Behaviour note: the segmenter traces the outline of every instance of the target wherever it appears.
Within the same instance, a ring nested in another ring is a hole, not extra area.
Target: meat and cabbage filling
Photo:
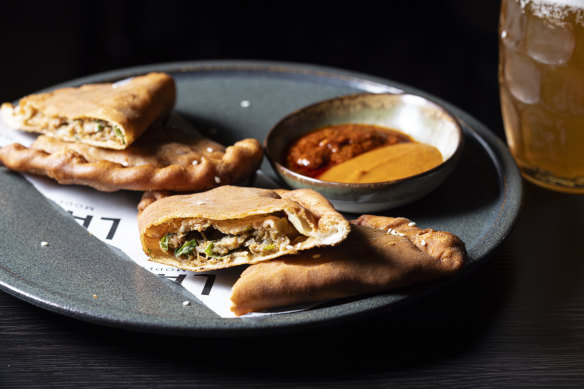
[[[169,233],[160,238],[160,248],[164,251],[186,261],[227,260],[240,256],[263,256],[286,250],[293,250],[295,245],[307,239],[304,235],[300,234],[290,222],[284,213],[245,218],[237,221],[226,221],[202,222],[184,221],[178,230]]]
[[[78,140],[82,138],[88,140],[101,141],[112,140],[123,145],[127,143],[123,132],[119,127],[104,120],[88,118],[69,119],[61,117],[53,117],[45,116],[35,109],[31,107],[16,107],[11,114],[12,120],[21,128],[36,128],[43,129],[47,135],[53,135],[59,138],[71,140]]]
[[[102,120],[86,119],[77,119],[69,121],[65,120],[60,120],[60,124],[51,131],[56,134],[57,137],[78,139],[82,138],[88,140],[101,141],[112,140],[118,143],[125,145],[126,141],[124,134],[118,126],[112,125],[108,122]]]

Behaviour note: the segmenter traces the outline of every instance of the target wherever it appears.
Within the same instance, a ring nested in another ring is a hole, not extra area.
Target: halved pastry
[[[145,191],[203,191],[225,184],[240,183],[253,175],[261,163],[263,152],[259,141],[251,138],[241,140],[230,146],[226,147],[203,136],[176,114],[171,114],[166,121],[156,123],[134,143],[124,150],[105,149],[80,143],[67,142],[42,135],[37,138],[29,148],[17,143],[0,148],[0,163],[13,170],[47,176],[62,184],[86,185],[102,191],[130,190]]]
[[[135,141],[154,121],[170,112],[174,106],[176,98],[176,87],[172,77],[164,73],[151,73],[114,83],[100,83],[59,89],[49,92],[34,94],[22,98],[16,107],[9,103],[3,103],[0,108],[2,118],[8,126],[25,131],[43,134],[62,140],[79,142],[99,147],[115,149],[125,149]]]
[[[232,288],[232,311],[237,315],[296,304],[329,300],[385,291],[436,279],[454,274],[461,269],[466,260],[466,251],[464,243],[452,233],[430,229],[420,229],[407,219],[365,215],[352,222],[350,235],[336,247],[319,248],[253,265],[245,269]]]
[[[209,191],[190,195],[176,195],[161,198],[147,206],[138,216],[139,230],[143,249],[153,261],[183,269],[197,272],[255,263],[318,246],[336,245],[346,237],[350,230],[349,222],[321,195],[310,189],[290,190],[275,190],[230,186],[222,186]]]

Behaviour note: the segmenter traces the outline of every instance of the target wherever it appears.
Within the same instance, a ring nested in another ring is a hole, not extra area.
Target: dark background
[[[390,1],[381,2],[363,1],[342,2],[314,1],[260,1],[252,2],[155,0],[137,1],[55,1],[3,2],[0,12],[3,16],[0,25],[2,40],[0,101],[10,101],[43,88],[75,78],[113,69],[164,62],[192,60],[235,59],[272,60],[323,65],[366,73],[415,87],[451,102],[474,116],[498,134],[503,136],[497,89],[497,36],[499,1],[492,0]]]

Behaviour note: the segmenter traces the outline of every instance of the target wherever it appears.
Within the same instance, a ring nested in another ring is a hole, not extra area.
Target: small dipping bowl
[[[392,209],[418,200],[437,188],[453,170],[459,158],[463,144],[463,132],[456,118],[440,105],[426,98],[412,94],[389,94],[359,93],[341,96],[315,103],[300,109],[284,117],[270,130],[264,141],[265,154],[275,172],[286,185],[293,189],[308,188],[319,192],[329,200],[338,211],[357,213],[373,212]],[[440,151],[444,160],[440,165],[419,174],[405,178],[389,181],[370,183],[344,183],[324,181],[299,174],[286,167],[285,154],[289,144],[300,136],[319,128],[345,123],[364,124],[371,124],[397,130],[410,136],[415,141],[432,145]]]

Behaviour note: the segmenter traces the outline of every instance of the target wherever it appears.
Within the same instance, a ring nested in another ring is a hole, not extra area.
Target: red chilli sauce
[[[316,129],[294,140],[285,151],[284,159],[288,168],[297,173],[314,178],[318,177],[331,167],[364,153],[380,147],[393,145],[398,143],[415,142],[409,136],[398,131],[376,125],[366,124],[339,124]]]

